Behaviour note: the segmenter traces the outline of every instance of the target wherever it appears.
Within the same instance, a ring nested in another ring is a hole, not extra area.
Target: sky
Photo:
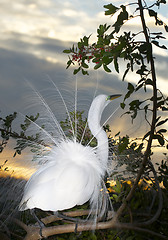
[[[74,0],[63,1],[57,0],[17,0],[13,1],[7,0],[0,0],[0,95],[1,109],[2,113],[8,110],[10,112],[16,111],[25,114],[31,110],[27,107],[31,101],[30,92],[32,92],[31,83],[37,91],[48,90],[47,96],[52,89],[52,85],[49,80],[50,79],[56,83],[60,89],[64,88],[65,96],[69,101],[66,91],[73,92],[76,80],[78,82],[78,86],[81,99],[92,99],[97,88],[97,93],[113,94],[118,93],[125,94],[127,85],[121,81],[122,71],[117,75],[114,71],[110,74],[104,73],[101,69],[97,72],[93,72],[87,77],[77,76],[77,80],[72,73],[72,69],[66,70],[67,55],[62,53],[63,50],[71,47],[73,43],[78,42],[81,37],[91,35],[91,41],[96,40],[96,30],[100,23],[112,23],[112,18],[104,15],[104,10],[103,5],[108,4],[109,0],[84,0],[86,1]],[[155,47],[154,52],[156,57],[156,67],[159,86],[166,95],[168,86],[167,79],[168,53],[164,50]],[[119,130],[123,130],[123,135],[127,132],[131,134],[142,134],[141,126],[146,131],[146,126],[141,115],[136,126],[127,126],[127,121],[120,118],[121,113],[119,110],[113,119],[112,125],[116,124],[114,129],[115,134]],[[159,9],[159,16],[168,26],[168,5],[166,4]],[[140,24],[137,20],[133,20],[125,26],[125,30],[139,30]],[[147,16],[147,22],[149,27],[155,32],[154,19]],[[135,75],[131,74],[129,81],[136,83]],[[112,107],[116,109],[121,100],[117,100]],[[124,2],[114,0],[113,4],[119,5]],[[143,98],[143,94],[139,93],[136,98]],[[157,31],[163,31],[165,36],[167,35],[162,27]],[[168,41],[164,39],[163,43],[168,47]],[[146,1],[150,4],[154,1]],[[118,125],[118,119],[120,119],[120,123]]]
[[[68,71],[65,70],[67,58],[67,55],[62,53],[63,50],[69,48],[82,37],[92,34],[91,40],[94,41],[96,34],[96,29],[100,23],[111,23],[112,19],[104,15],[104,10],[103,5],[110,3],[106,0],[97,1],[97,0],[87,1],[73,0],[69,1],[51,0],[38,1],[17,0],[12,2],[7,0],[1,0],[0,19],[0,80],[2,97],[7,94],[7,99],[13,103],[10,99],[10,95],[16,86],[20,89],[21,88],[20,83],[25,78],[34,82],[40,82],[40,79],[48,75],[54,80],[58,82],[60,77],[55,77],[62,75],[66,79],[67,75],[71,76],[72,70]],[[155,48],[155,52],[158,58],[157,57],[156,67],[158,71],[158,77],[160,78],[159,85],[165,93],[165,82],[167,75],[166,67],[168,55],[166,51],[159,48]],[[168,25],[168,8],[166,3],[159,11],[161,17]],[[125,28],[138,29],[139,25],[138,21],[133,19]],[[121,78],[122,72],[118,75],[115,72],[111,75],[116,79]],[[153,24],[154,20],[151,17],[149,21],[149,27]],[[123,2],[114,0],[113,3],[119,5]],[[167,45],[167,39],[163,44]],[[134,76],[130,81],[134,81]],[[158,31],[163,30],[161,27]]]

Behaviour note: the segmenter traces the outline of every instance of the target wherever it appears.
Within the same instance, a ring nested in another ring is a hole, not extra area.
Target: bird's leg
[[[57,211],[56,213],[55,211],[56,216],[65,220],[67,220],[75,223],[75,233],[77,233],[77,229],[79,221],[80,222],[86,222],[86,220],[78,219],[80,218],[75,218],[64,215],[64,214]]]
[[[38,223],[40,227],[40,232],[39,232],[41,237],[44,238],[45,238],[42,234],[42,230],[45,226],[45,224],[39,219],[35,213],[35,209],[30,209],[30,211],[31,215],[35,218]]]
[[[76,235],[77,233],[78,223],[78,219],[75,224],[75,231],[74,231]]]
[[[57,211],[56,213],[55,211],[55,213],[58,218],[62,218],[62,219],[74,222],[78,221],[79,219],[67,216],[62,213],[61,213]]]

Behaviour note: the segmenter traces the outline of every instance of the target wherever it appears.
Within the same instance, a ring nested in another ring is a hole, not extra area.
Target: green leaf
[[[141,60],[142,62],[143,58],[142,55],[136,52],[137,53],[132,53],[132,57],[135,59]]]
[[[120,103],[120,106],[123,110],[125,108],[126,104],[124,103]]]
[[[159,20],[161,19],[156,18],[156,20],[155,24],[157,25],[157,23],[160,27],[161,26],[163,25],[163,21]]]
[[[150,135],[151,131],[148,132],[144,135],[143,140],[145,139]]]
[[[140,53],[146,54],[146,53],[150,48],[150,43],[144,42],[146,43],[142,43],[139,47],[138,50],[139,48]]]
[[[80,50],[83,46],[83,42],[78,42],[78,47]]]
[[[84,36],[83,39],[84,45],[87,46],[88,46],[89,37],[91,36],[88,37]]]
[[[105,65],[111,64],[110,63],[114,60],[108,56],[104,56],[102,59],[103,63],[105,63]]]
[[[150,105],[151,104],[148,104],[144,106],[145,113],[147,114],[148,108]]]
[[[115,133],[115,137],[116,137],[120,134],[120,130],[116,135]]]
[[[163,39],[167,39],[165,37],[158,35],[154,38],[161,39],[159,38]]]
[[[82,62],[82,67],[86,68],[90,68],[89,67],[85,62]]]
[[[71,50],[63,50],[63,53],[71,53]]]
[[[153,39],[152,43],[156,45],[156,46],[160,48],[166,49],[168,48],[164,45],[160,46],[158,41],[154,41]]]
[[[13,156],[14,158],[16,155],[16,150]]]
[[[127,68],[125,72],[124,73],[123,78],[122,76],[122,81],[124,81],[127,74],[129,72],[130,68]]]
[[[18,149],[15,151],[20,155],[21,155],[21,151],[22,150]]]
[[[101,67],[102,66],[102,62],[98,62],[100,63],[97,63],[94,67],[95,70]]]
[[[102,36],[104,34],[105,30],[104,24],[103,26],[102,24],[98,26],[100,27],[97,29],[97,34],[98,32],[99,36]]]
[[[114,65],[115,69],[119,74],[119,70],[118,59],[117,58],[114,58]]]
[[[104,8],[109,9],[105,11],[105,15],[113,15],[119,8],[115,6],[112,4],[107,4],[109,5],[104,5]]]
[[[163,111],[168,111],[168,108],[167,108],[163,106],[162,108],[161,106],[162,110]]]
[[[166,25],[164,25],[164,27],[166,31],[167,33],[168,31],[168,26]]]
[[[155,33],[151,33],[151,35],[162,35],[164,33],[160,32],[153,32]]]
[[[124,137],[122,138],[120,144],[119,142],[118,149],[119,153],[123,152],[128,146],[129,142],[129,139],[127,135],[126,137]]]
[[[165,129],[161,129],[156,133],[166,133],[168,131]]]
[[[68,60],[66,69],[68,69],[71,64],[73,63],[72,60]]]
[[[162,4],[166,4],[166,0],[157,0],[155,4],[156,4],[156,6],[160,7],[161,2]]]
[[[157,108],[162,107],[160,106],[164,105],[164,100],[163,100],[159,102],[157,102]]]
[[[151,79],[147,79],[145,82],[146,85],[152,85],[153,87],[153,81]]]
[[[168,120],[168,118],[166,118],[166,119],[161,121],[156,124],[156,128],[157,127],[167,122]]]
[[[128,82],[128,86],[127,89],[132,93],[134,91],[134,87],[133,84],[129,83]]]
[[[136,87],[135,91],[138,91],[141,87],[142,89],[143,84],[142,82],[141,84],[140,84]]]
[[[155,134],[153,138],[158,140],[159,144],[162,146],[163,146],[165,142],[163,136],[156,134]]]
[[[148,12],[150,17],[154,17],[157,18],[157,12],[153,11],[155,10],[148,9]]]
[[[130,97],[131,93],[132,92],[128,91],[125,96],[124,99],[125,100]],[[129,111],[129,113],[130,113],[130,112]]]
[[[159,26],[163,25],[163,21],[161,20],[157,17],[157,12],[153,11],[155,10],[149,9],[148,8],[148,12],[150,17],[154,17],[156,21],[155,24],[155,25],[159,25]]]
[[[159,97],[157,97],[157,101],[161,100],[163,97],[161,96]],[[153,101],[154,99],[154,97],[151,97],[150,100]]]
[[[140,69],[135,72],[140,75],[141,75],[141,76],[145,74],[145,72],[147,72],[148,71],[145,65],[142,65]]]
[[[87,70],[86,72],[83,68],[82,70],[82,74],[85,75],[89,75]]]
[[[103,67],[106,72],[111,72],[111,70],[106,66],[108,65],[103,64]]]
[[[159,120],[161,117],[160,115],[156,120],[155,123],[156,124]]]
[[[139,107],[142,103],[142,101],[137,100],[133,100],[133,101],[129,103],[130,107],[130,110],[134,110],[138,108],[139,110]]]
[[[122,187],[121,183],[120,183],[117,179],[116,184],[117,185],[113,186],[114,191],[119,194],[121,193]]]
[[[74,70],[73,74],[75,75],[76,74],[80,71],[81,67],[79,67],[79,68]]]
[[[126,10],[125,6],[122,5],[121,7],[123,11],[121,12],[120,13],[117,18],[117,20],[113,25],[114,28],[115,26],[115,31],[114,32],[118,33],[119,32],[121,27],[124,23],[124,20],[128,20],[128,16],[129,16],[127,11]]]

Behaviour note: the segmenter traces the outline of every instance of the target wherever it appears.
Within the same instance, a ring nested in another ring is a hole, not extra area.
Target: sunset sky
[[[66,70],[67,55],[62,53],[63,50],[71,47],[73,43],[78,42],[81,37],[91,35],[91,41],[96,40],[96,30],[100,23],[112,23],[111,17],[104,15],[104,10],[103,5],[110,3],[108,0],[69,0],[65,1],[55,0],[17,0],[13,1],[9,0],[0,0],[0,93],[1,111],[8,112],[18,111],[22,114],[26,114],[28,110],[27,106],[29,102],[27,98],[28,94],[32,91],[25,81],[26,78],[32,84],[37,91],[48,88],[47,79],[51,78],[59,87],[63,85],[65,90],[67,85],[74,88],[76,79],[72,74],[72,69]],[[120,93],[124,95],[128,84],[121,82],[122,72],[119,75],[114,72],[110,74],[104,73],[101,69],[96,73],[91,73],[89,77],[83,77],[77,76],[78,87],[82,89],[81,98],[88,99],[87,95],[92,99],[97,85],[98,92],[109,94]],[[156,66],[158,81],[158,85],[165,94],[167,94],[168,88],[167,77],[168,55],[168,51],[155,47],[154,51],[156,58]],[[116,115],[120,121],[115,119],[112,123],[118,123],[115,129],[115,134],[119,129],[123,130],[123,134],[129,133],[133,135],[142,133],[141,127],[146,131],[146,126],[142,115],[136,126],[127,126],[125,121],[120,118],[121,110]],[[159,16],[168,26],[168,4],[161,6],[159,10]],[[125,25],[125,30],[138,30],[141,24],[136,19]],[[148,26],[155,32],[154,19],[147,16]],[[135,83],[135,75],[131,74],[129,80]],[[116,108],[121,100],[117,99],[112,108]],[[115,0],[111,3],[119,5],[124,2]],[[164,36],[168,36],[162,26],[157,31],[164,31]],[[161,42],[168,47],[168,39]],[[152,4],[153,0],[146,3]],[[144,97],[139,94],[138,98]]]
[[[17,100],[15,91],[22,92],[21,84],[25,78],[36,83],[41,86],[41,78],[45,78],[47,74],[56,82],[60,82],[60,76],[66,80],[68,74],[72,77],[72,68],[69,72],[65,70],[67,58],[66,54],[61,53],[63,50],[69,48],[82,37],[92,34],[91,41],[94,41],[96,36],[96,28],[103,23],[112,23],[111,17],[104,15],[104,10],[103,5],[108,4],[108,0],[97,0],[87,1],[73,0],[67,1],[53,0],[35,1],[19,0],[13,1],[5,0],[1,0],[0,19],[0,82],[1,86],[0,90],[1,99],[5,99],[10,106],[15,107],[15,102],[11,95]],[[159,81],[159,85],[166,94],[167,90],[165,87],[167,76],[167,68],[168,52],[159,48],[154,49],[157,57],[156,65]],[[159,12],[159,17],[168,25],[168,5],[161,5]],[[135,18],[125,26],[125,30],[138,30],[140,26],[140,22]],[[101,78],[106,78],[106,81],[102,83],[105,87],[109,77],[117,80],[121,78],[122,72],[118,75],[114,72],[109,76],[103,74]],[[154,23],[154,18],[147,17],[148,25],[152,30],[156,30]],[[112,2],[119,5],[124,2],[116,0]],[[166,37],[165,30],[161,27],[156,31],[163,31]],[[135,75],[128,79],[134,82]],[[167,47],[167,40],[163,40],[164,43]],[[146,1],[151,4],[154,1]],[[111,89],[116,89],[113,85]]]

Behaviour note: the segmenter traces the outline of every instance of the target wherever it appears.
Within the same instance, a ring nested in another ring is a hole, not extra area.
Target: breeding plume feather
[[[38,208],[47,211],[59,211],[68,209],[78,205],[82,205],[89,200],[93,210],[100,200],[99,195],[102,194],[100,190],[104,186],[103,181],[106,171],[107,173],[108,153],[108,139],[106,134],[100,125],[100,121],[103,110],[109,104],[112,99],[121,96],[119,95],[114,95],[110,96],[102,95],[98,95],[93,101],[89,110],[88,117],[88,124],[91,131],[97,140],[98,145],[97,145],[96,149],[89,146],[84,146],[80,143],[78,143],[76,138],[68,140],[63,139],[58,142],[56,146],[52,147],[49,154],[45,156],[46,162],[41,168],[34,173],[25,186],[24,193],[20,206],[21,211],[28,209]],[[104,214],[105,209],[102,209]]]
[[[53,112],[39,91],[34,91],[43,108],[41,115],[40,113],[39,124],[29,118],[29,131],[34,133],[34,128],[37,128],[39,132],[38,139],[35,143],[30,139],[24,142],[28,146],[32,146],[38,149],[36,158],[37,158],[39,164],[36,169],[36,170],[27,182],[23,190],[24,181],[21,182],[20,195],[17,193],[18,207],[20,211],[37,208],[46,211],[51,211],[55,212],[69,209],[87,202],[90,202],[90,211],[89,216],[94,216],[94,223],[97,218],[101,218],[107,210],[108,206],[108,194],[105,185],[104,179],[105,175],[108,171],[108,150],[108,138],[100,123],[101,117],[104,109],[112,100],[120,96],[119,94],[109,96],[102,94],[94,98],[91,104],[88,114],[88,119],[80,139],[77,132],[77,95],[75,99],[74,123],[68,109],[67,104],[57,86],[52,82],[64,106],[68,119],[70,127],[69,131],[72,133],[70,138],[67,137],[56,116],[58,114],[59,116],[59,111]],[[97,141],[97,145],[93,147],[89,146],[92,139],[85,145],[81,144],[86,130],[87,124],[93,136]]]

